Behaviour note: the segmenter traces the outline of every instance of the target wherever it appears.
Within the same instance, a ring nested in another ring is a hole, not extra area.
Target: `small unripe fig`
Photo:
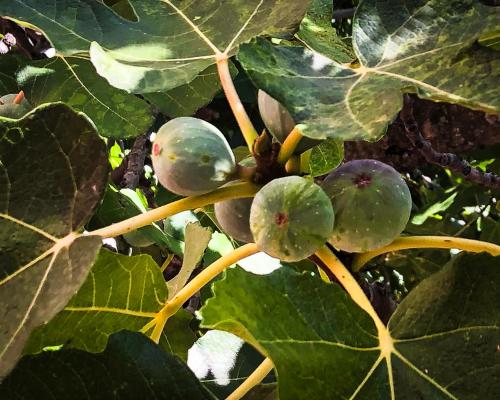
[[[278,101],[262,90],[258,90],[258,106],[261,117],[267,129],[278,142],[283,143],[296,124],[293,118],[286,108]],[[319,144],[321,141],[303,137],[297,146],[295,153],[299,154]]]
[[[160,128],[153,143],[152,152],[152,160],[155,173],[160,183],[167,189],[176,194],[185,196],[198,195],[212,191],[223,185],[235,171],[235,159],[230,147],[224,136],[216,127],[205,121],[196,118],[186,117],[180,117],[169,121]]]
[[[261,250],[273,257],[286,261],[298,261],[306,258],[311,255],[329,239],[334,223],[334,215],[332,206],[328,197],[321,188],[310,180],[296,176],[290,176],[273,180],[267,184],[257,193],[251,206],[250,219],[250,227],[255,241]]]
[[[18,119],[22,117],[32,109],[31,105],[29,103],[24,96],[23,91],[18,94],[8,94],[0,97],[0,116],[13,119]]]
[[[250,216],[250,209],[254,198],[241,198],[239,199],[233,199],[215,203],[214,207],[216,219],[225,233],[226,233],[234,239],[243,242],[253,242],[253,237],[250,228],[250,224],[249,220]]]
[[[376,160],[354,160],[344,164],[329,174],[322,184],[323,189],[331,199],[335,213],[336,221],[330,243],[337,248],[349,252],[363,252],[373,250],[387,245],[400,235],[409,220],[412,202],[410,192],[405,182],[394,168]]]

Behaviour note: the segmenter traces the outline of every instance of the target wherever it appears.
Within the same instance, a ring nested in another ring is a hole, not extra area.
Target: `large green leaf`
[[[84,281],[101,244],[101,238],[96,236],[82,236],[77,233],[85,222],[89,219],[103,193],[108,173],[106,150],[93,125],[84,115],[75,112],[64,104],[57,103],[40,107],[19,120],[0,119],[0,321],[0,377],[9,371],[16,361],[31,330],[49,320],[64,307],[71,297]]]
[[[500,394],[499,370],[497,345],[500,339],[500,295],[497,283],[500,278],[499,259],[485,254],[459,256],[437,273],[425,280],[408,295],[396,311],[389,324],[390,337],[378,338],[374,323],[366,313],[359,308],[338,285],[325,283],[307,274],[299,274],[287,268],[281,268],[270,275],[256,276],[237,269],[228,271],[226,277],[214,285],[214,294],[201,311],[204,326],[233,332],[252,344],[273,360],[277,370],[280,400],[317,398],[319,392],[324,399],[459,399],[476,399],[497,398]]]
[[[138,21],[132,21],[122,18],[101,2],[86,0],[62,0],[57,2],[34,0],[18,0],[10,2],[2,2],[0,14],[10,16],[22,21],[27,21],[37,26],[45,32],[59,53],[67,55],[89,51],[96,70],[114,86],[129,91],[143,93],[168,90],[192,81],[200,72],[216,62],[217,54],[224,53],[232,56],[240,44],[256,36],[264,34],[276,34],[293,30],[302,18],[308,5],[308,1],[268,0],[226,0],[204,1],[172,0],[130,0]]]
[[[96,75],[95,71],[89,59],[70,57],[64,58],[56,57],[51,59],[28,62],[20,60],[16,75],[20,88],[24,90],[28,100],[35,106],[40,104],[58,101],[62,101],[79,111],[83,112],[89,116],[95,124],[102,136],[120,138],[136,136],[145,133],[154,120],[149,105],[144,101],[135,96],[110,86],[104,79]]]
[[[85,282],[80,289],[64,308],[52,321],[33,332],[27,344],[25,352],[34,353],[41,351],[44,347],[66,345],[91,352],[102,352],[110,335],[123,329],[138,331],[155,317],[156,313],[162,308],[167,298],[167,287],[160,268],[149,255],[127,256],[118,254],[102,249]]]
[[[25,356],[14,370],[0,386],[0,399],[39,400],[104,400],[115,399],[119,400],[146,399],[169,400],[207,400],[213,398],[202,386],[191,371],[180,360],[166,352],[142,335],[130,332],[121,332],[112,336],[104,352],[95,354],[73,349],[46,352],[33,356]]]
[[[483,32],[488,32],[500,24],[500,9],[482,5],[479,0],[445,1],[439,0],[391,1],[365,0],[358,7],[353,27],[353,45],[360,64],[358,68],[340,64],[322,54],[297,46],[274,46],[261,39],[252,44],[242,45],[238,58],[256,84],[287,107],[297,122],[302,124],[302,131],[307,136],[315,138],[333,137],[348,140],[360,139],[377,140],[402,107],[402,92],[415,92],[423,98],[454,103],[492,113],[500,111],[500,99],[497,83],[500,79],[500,53],[478,45],[476,41]]]

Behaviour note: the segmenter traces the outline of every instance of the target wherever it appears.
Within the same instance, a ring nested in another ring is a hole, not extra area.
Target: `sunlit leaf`
[[[320,392],[323,399],[412,399],[416,398],[443,399],[495,398],[499,392],[497,348],[500,337],[500,294],[496,282],[500,279],[499,258],[484,254],[459,256],[438,272],[418,285],[402,302],[389,322],[390,337],[380,336],[368,314],[361,310],[338,285],[324,283],[307,274],[299,274],[287,268],[281,268],[270,275],[256,276],[237,269],[229,270],[225,278],[214,285],[214,295],[201,310],[204,327],[232,332],[252,344],[272,359],[277,370],[280,399],[315,399]]]
[[[9,371],[17,360],[28,336],[33,329],[50,319],[63,308],[85,279],[101,244],[101,238],[96,236],[82,236],[78,232],[92,214],[103,193],[108,174],[107,157],[104,144],[97,134],[93,125],[84,115],[75,112],[64,104],[57,103],[40,107],[19,120],[0,119],[0,254],[0,318],[2,322],[0,332],[0,377]]]
[[[121,17],[101,2],[81,0],[65,0],[54,2],[31,0],[21,0],[3,3],[0,9],[1,14],[34,24],[46,33],[58,52],[66,56],[89,51],[92,61],[98,72],[114,86],[128,91],[144,93],[168,90],[190,82],[202,71],[216,62],[217,57],[222,53],[233,55],[240,44],[256,36],[264,34],[276,34],[293,30],[301,20],[308,5],[307,1],[265,0],[218,0],[214,1],[156,0],[129,0],[138,20],[131,21]]]
[[[455,1],[430,0],[426,1],[400,2],[367,0],[359,4],[353,24],[353,46],[360,64],[357,68],[338,63],[322,54],[297,46],[275,46],[261,39],[241,47],[238,58],[257,86],[267,92],[287,107],[306,136],[317,138],[333,137],[348,140],[376,140],[384,134],[387,126],[402,108],[402,92],[415,92],[422,98],[453,103],[492,113],[500,111],[500,100],[496,85],[500,78],[500,55],[497,51],[480,46],[476,42],[483,32],[487,32],[500,25],[500,9],[486,6],[475,0]]]

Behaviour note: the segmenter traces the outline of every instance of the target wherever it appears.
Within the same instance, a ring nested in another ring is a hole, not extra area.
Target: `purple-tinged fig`
[[[321,185],[323,189],[331,199],[336,219],[330,243],[338,249],[350,252],[364,252],[373,250],[387,245],[399,236],[406,226],[410,216],[412,202],[410,192],[405,182],[397,171],[390,166],[375,160],[354,160],[344,164],[330,173]]]

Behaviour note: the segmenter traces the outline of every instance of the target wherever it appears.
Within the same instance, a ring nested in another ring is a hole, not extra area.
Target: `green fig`
[[[186,196],[199,195],[213,191],[226,183],[235,172],[235,158],[227,141],[221,132],[214,126],[207,122],[200,119],[188,117],[181,117],[169,121],[160,128],[154,140],[152,151],[152,160],[155,173],[160,183],[167,189],[176,194]]]

